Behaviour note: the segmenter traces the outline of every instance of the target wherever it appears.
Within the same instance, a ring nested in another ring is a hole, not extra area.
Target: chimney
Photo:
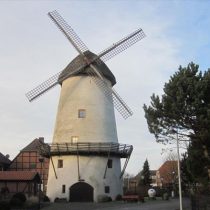
[[[39,142],[40,140],[43,144],[44,142],[44,137],[39,137]]]

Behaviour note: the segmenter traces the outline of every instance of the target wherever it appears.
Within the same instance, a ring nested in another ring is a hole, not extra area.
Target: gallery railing
[[[65,155],[76,155],[85,156],[89,155],[100,156],[111,156],[123,158],[128,158],[131,154],[133,150],[133,145],[115,143],[109,142],[111,143],[91,142],[79,142],[77,143],[60,143],[44,144],[39,147],[40,153],[42,156],[47,157]]]

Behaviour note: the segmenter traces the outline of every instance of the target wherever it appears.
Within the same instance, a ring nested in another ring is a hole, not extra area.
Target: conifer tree
[[[140,182],[141,184],[146,186],[151,184],[150,171],[150,169],[149,164],[147,158],[144,163],[142,173],[141,171],[141,176],[140,180],[141,178]]]
[[[146,118],[149,130],[155,137],[157,142],[172,143],[177,137],[181,140],[185,140],[189,141],[188,154],[186,163],[188,170],[192,173],[194,181],[206,183],[208,180],[208,175],[207,170],[210,166],[209,155],[204,155],[204,148],[206,149],[206,153],[210,155],[210,69],[204,72],[199,71],[199,66],[191,62],[187,67],[180,66],[177,72],[172,76],[170,78],[169,82],[165,84],[163,91],[165,92],[160,96],[153,94],[151,97],[151,104],[148,106],[144,105],[145,116]]]

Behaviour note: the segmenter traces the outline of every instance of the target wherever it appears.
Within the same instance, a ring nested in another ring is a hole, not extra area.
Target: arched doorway
[[[74,184],[69,188],[70,198],[70,202],[93,202],[93,187],[90,185],[84,182],[79,182]]]

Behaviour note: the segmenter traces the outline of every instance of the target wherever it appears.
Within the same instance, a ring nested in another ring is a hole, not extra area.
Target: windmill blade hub
[[[99,69],[101,74],[107,79],[111,82],[111,83],[113,87],[116,83],[116,80],[114,75],[107,66],[104,62],[99,59],[96,59],[97,55],[89,51],[85,51],[84,54],[85,55],[78,55],[74,60],[70,62],[67,66],[61,73],[59,76],[58,80],[61,85],[63,81],[68,78],[68,76],[66,75],[72,76],[83,75],[87,74],[87,71],[89,67],[90,63],[98,67],[96,68]],[[74,75],[73,71],[75,70],[75,66],[86,66],[78,72],[77,71]],[[95,59],[97,60],[93,61],[95,62],[91,62]],[[65,79],[63,79],[64,77]]]

